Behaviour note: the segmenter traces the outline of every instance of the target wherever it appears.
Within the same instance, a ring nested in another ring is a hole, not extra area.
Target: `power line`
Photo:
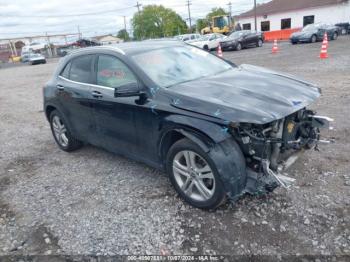
[[[103,11],[86,13],[74,14],[69,14],[51,15],[8,15],[0,14],[0,17],[6,17],[25,18],[57,18],[68,17],[83,16],[98,15],[107,13],[111,13],[120,11],[132,8],[135,6],[130,6],[128,7],[120,8],[116,9],[108,10]]]

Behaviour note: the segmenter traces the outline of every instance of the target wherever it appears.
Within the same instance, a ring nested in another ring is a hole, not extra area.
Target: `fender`
[[[234,201],[243,194],[246,184],[246,168],[245,159],[239,146],[228,132],[224,132],[222,127],[218,124],[211,122],[186,116],[176,115],[172,115],[165,118],[165,122],[163,124],[163,133],[159,145],[159,150],[161,150],[163,139],[169,131],[177,131],[198,145],[204,152],[208,153],[212,160],[215,162],[217,170],[222,180],[226,192],[229,198]]]
[[[183,126],[198,130],[204,134],[208,137],[215,143],[219,143],[231,137],[231,135],[223,130],[223,127],[216,123],[200,119],[182,115],[171,115],[164,118],[162,123],[162,127],[159,129],[168,129],[169,127],[172,129],[177,129],[176,126]]]

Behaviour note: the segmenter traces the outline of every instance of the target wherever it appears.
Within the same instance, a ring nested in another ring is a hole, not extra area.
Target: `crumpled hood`
[[[176,103],[171,104],[175,107],[194,112],[219,118],[226,121],[250,123],[263,124],[282,118],[299,110],[315,101],[320,95],[320,89],[312,84],[296,78],[289,75],[280,73],[263,68],[249,65],[241,65],[241,66],[225,72],[212,76],[176,85],[169,88],[169,91],[179,98]]]

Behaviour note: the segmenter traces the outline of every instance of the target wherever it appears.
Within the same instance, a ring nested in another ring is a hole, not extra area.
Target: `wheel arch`
[[[49,104],[50,105],[46,105],[45,108],[45,115],[48,121],[50,121],[50,117],[51,113],[55,110],[57,110],[57,107],[53,105]]]
[[[231,200],[235,200],[244,193],[244,191],[246,184],[246,167],[245,158],[240,147],[231,134],[224,132],[221,126],[215,123],[199,119],[183,116],[171,116],[171,122],[167,121],[164,126],[164,130],[159,142],[159,151],[162,163],[164,166],[168,151],[172,145],[180,139],[187,138],[199,146],[203,151],[209,155],[216,165],[220,177],[224,184],[225,191]]]
[[[172,144],[181,139],[186,137],[198,145],[205,152],[209,152],[212,147],[216,144],[229,138],[231,135],[223,131],[222,127],[218,124],[214,123],[204,120],[191,117],[184,116],[178,115],[172,115],[165,118],[160,127],[161,133],[160,137],[158,141],[158,152],[159,156],[164,164],[165,157],[168,151]]]

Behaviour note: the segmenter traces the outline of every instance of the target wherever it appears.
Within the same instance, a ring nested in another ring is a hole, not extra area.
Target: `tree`
[[[130,37],[128,33],[125,29],[122,29],[118,31],[117,37],[124,40],[125,41],[129,41],[130,39]]]
[[[212,17],[217,16],[228,15],[226,11],[222,8],[212,8],[211,12],[208,13],[206,17],[207,20],[210,21],[212,20]]]
[[[197,29],[199,32],[204,28],[209,26],[212,21],[212,17],[217,16],[222,16],[222,15],[226,16],[227,14],[227,12],[222,8],[212,8],[212,10],[207,14],[205,18],[197,20]]]
[[[198,32],[201,32],[202,29],[208,26],[208,20],[204,18],[205,19],[197,19],[196,23],[196,27]]]
[[[187,32],[187,26],[185,21],[175,12],[172,9],[166,8],[161,5],[149,5],[144,7],[142,11],[135,13],[132,20],[132,23],[134,31],[134,36],[136,39],[151,38],[168,37]]]

